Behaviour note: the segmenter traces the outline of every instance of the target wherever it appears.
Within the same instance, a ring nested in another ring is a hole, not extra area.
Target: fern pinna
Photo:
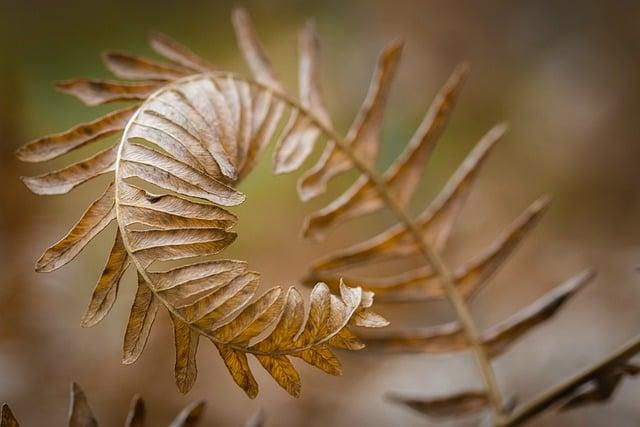
[[[74,228],[37,261],[37,271],[50,272],[70,262],[91,240],[115,219],[119,228],[105,268],[81,322],[83,326],[93,326],[107,314],[116,299],[120,280],[130,265],[137,270],[138,286],[124,337],[123,363],[134,363],[143,350],[159,306],[167,309],[173,322],[176,354],[175,375],[178,388],[185,393],[193,386],[197,375],[196,354],[201,336],[214,343],[234,380],[253,399],[259,390],[248,364],[247,355],[252,354],[286,391],[295,397],[300,395],[300,378],[289,357],[294,356],[332,375],[341,375],[341,365],[330,347],[357,350],[364,346],[351,330],[352,326],[381,327],[388,322],[370,310],[374,294],[342,284],[337,297],[321,282],[311,292],[308,316],[299,290],[275,287],[256,297],[260,274],[249,270],[246,261],[210,258],[232,244],[237,235],[230,230],[239,219],[225,208],[243,203],[245,196],[233,187],[251,172],[267,144],[277,138],[280,166],[294,170],[306,157],[322,130],[318,122],[327,115],[310,112],[316,104],[316,74],[310,61],[312,46],[306,46],[301,63],[301,102],[285,94],[258,45],[245,12],[239,9],[233,16],[241,47],[256,78],[250,79],[217,70],[170,38],[156,33],[151,36],[151,47],[171,62],[167,64],[111,51],[102,56],[108,68],[120,78],[144,81],[132,83],[81,79],[58,83],[57,88],[91,105],[130,100],[138,103],[62,133],[41,138],[18,149],[17,156],[24,161],[39,162],[53,159],[122,130],[120,142],[82,161],[50,173],[24,179],[25,184],[36,194],[62,194],[97,176],[112,172],[116,177],[100,197],[92,203]],[[274,132],[286,116],[288,125],[275,139]],[[360,125],[366,132],[369,120]]]

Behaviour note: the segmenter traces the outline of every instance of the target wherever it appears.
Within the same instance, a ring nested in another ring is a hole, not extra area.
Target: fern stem
[[[545,411],[556,404],[564,398],[568,397],[578,388],[591,380],[599,374],[603,373],[612,368],[629,359],[640,351],[640,335],[629,341],[615,351],[611,353],[601,361],[554,386],[543,392],[537,397],[525,404],[504,420],[498,423],[498,427],[503,427],[520,425]]]
[[[475,355],[480,372],[486,386],[493,413],[497,423],[503,416],[501,395],[491,363],[481,342],[480,333],[462,296],[457,289],[452,272],[442,257],[426,242],[416,223],[406,211],[395,199],[388,189],[386,184],[374,170],[357,156],[349,144],[332,128],[325,126],[322,121],[316,118],[315,114],[304,107],[295,99],[286,94],[252,80],[234,76],[262,89],[274,92],[282,101],[308,115],[316,126],[340,148],[350,159],[356,168],[372,182],[377,192],[397,218],[407,229],[418,245],[421,254],[427,263],[440,279],[446,292],[448,299],[461,323]]]
[[[502,404],[501,395],[492,366],[481,341],[480,333],[473,319],[469,309],[461,294],[457,289],[452,272],[444,260],[426,241],[415,222],[406,211],[395,199],[384,182],[368,165],[361,161],[348,144],[335,133],[331,132],[331,137],[335,142],[350,158],[358,169],[369,178],[384,201],[400,222],[404,224],[416,242],[423,257],[439,278],[446,292],[448,299],[461,323],[471,346],[475,354],[479,369],[487,388],[493,412],[497,419],[502,418]]]

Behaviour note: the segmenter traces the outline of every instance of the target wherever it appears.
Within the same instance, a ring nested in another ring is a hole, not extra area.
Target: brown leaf
[[[103,319],[111,309],[117,297],[119,283],[124,273],[129,265],[128,258],[128,254],[122,240],[122,236],[118,230],[114,244],[102,274],[94,290],[89,304],[82,318],[81,323],[82,327],[89,327],[93,326]]]
[[[275,175],[292,172],[298,169],[307,157],[311,154],[316,140],[320,134],[320,130],[313,124],[311,119],[307,116],[294,111],[291,115],[288,123],[277,142],[274,153],[273,164],[273,171]]]
[[[92,142],[105,138],[123,129],[129,120],[138,109],[140,105],[135,105],[130,107],[112,112],[91,122],[80,124],[64,132],[43,137],[35,140],[17,149],[15,153],[20,160],[28,162],[40,162],[54,159]]]
[[[220,205],[231,206],[242,203],[245,198],[243,194],[208,175],[204,174],[181,162],[155,151],[137,144],[128,144],[123,154],[119,173],[122,178],[136,177],[162,188],[184,195],[203,199]]]
[[[167,194],[160,195],[152,194],[142,189],[123,182],[119,188],[119,197],[120,221],[127,227],[135,224],[148,226],[153,228],[168,229],[181,227],[186,228],[201,228],[229,230],[237,223],[237,216],[220,207],[209,204],[198,203],[184,198]]]
[[[130,409],[125,422],[125,427],[144,427],[145,423],[146,414],[144,401],[140,396],[136,394],[132,400],[130,405]]]
[[[205,401],[201,401],[192,403],[183,409],[178,415],[172,422],[168,427],[194,427],[199,424],[205,409],[206,405]]]
[[[114,187],[112,183],[98,200],[93,202],[74,226],[64,238],[46,250],[36,264],[36,271],[41,272],[49,272],[57,269],[63,266],[75,258],[93,238],[103,230],[115,219],[114,196]]]
[[[103,52],[102,59],[107,68],[116,76],[124,79],[139,80],[173,80],[191,74],[191,71],[183,67],[159,63],[148,59],[125,53],[111,51]]]
[[[129,247],[131,254],[135,256],[146,269],[153,263],[160,261],[180,260],[207,255],[215,255],[230,245],[236,239],[237,234],[218,229],[197,229],[177,228],[175,229],[161,229],[133,230],[128,232]]]
[[[234,279],[228,284],[221,288],[200,298],[193,303],[188,304],[179,308],[187,320],[194,322],[202,329],[208,331],[214,331],[225,323],[222,321],[228,316],[243,307],[254,295],[259,283],[260,277],[258,273],[254,272],[246,272]]]
[[[253,376],[248,365],[246,354],[235,350],[225,345],[216,343],[214,342],[229,372],[236,383],[244,390],[248,397],[252,399],[256,397],[258,392],[258,385]]]
[[[0,423],[0,427],[19,427],[19,423],[12,412],[9,406],[3,402],[1,410]]]
[[[181,97],[187,108],[182,110],[191,122],[197,123],[196,119],[201,117],[203,122],[197,130],[201,139],[207,144],[219,165],[223,174],[231,180],[237,179],[237,171],[235,163],[237,156],[237,148],[234,130],[235,123],[232,114],[232,105],[233,99],[227,99],[223,89],[224,81],[205,78],[186,82],[178,86],[175,90]],[[182,104],[172,101],[173,106],[179,106]],[[198,112],[194,118],[190,111]],[[207,133],[207,127],[211,132]]]
[[[482,333],[482,341],[490,357],[497,357],[503,353],[522,336],[552,318],[566,302],[592,278],[594,273],[590,270],[586,270],[558,286],[508,319],[497,324]],[[390,331],[363,339],[369,349],[393,352],[428,353],[448,353],[466,350],[469,344],[464,332],[456,322],[452,322],[443,325],[402,331]]]
[[[125,334],[123,349],[123,358],[122,363],[127,364],[134,363],[138,358],[142,352],[145,346],[159,306],[159,302],[149,288],[139,273],[138,276],[138,286],[136,294],[131,310]]]
[[[422,123],[403,152],[384,174],[382,179],[390,193],[401,206],[406,206],[414,192],[423,172],[424,166],[437,140],[445,126],[467,72],[467,65],[461,65],[454,72],[449,80],[441,90],[426,115]],[[362,175],[349,189],[327,206],[309,217],[307,225],[304,232],[315,239],[322,239],[324,235],[324,229],[381,209],[385,203],[370,179]]]
[[[344,328],[336,335],[331,338],[328,342],[329,345],[339,348],[349,350],[359,350],[365,347],[365,344],[352,332],[348,328]]]
[[[247,271],[247,263],[243,261],[231,260],[217,260],[208,262],[202,262],[176,268],[161,272],[149,273],[149,277],[154,284],[155,289],[167,297],[173,299],[185,299],[198,294],[211,290],[220,288]]]
[[[310,296],[310,307],[308,317],[305,326],[297,340],[303,345],[304,345],[314,341],[320,336],[322,329],[328,320],[331,313],[331,294],[325,283],[317,283],[313,289]]]
[[[331,375],[338,376],[342,375],[342,367],[340,362],[327,345],[320,345],[297,353],[293,355],[300,358],[309,364],[316,367],[325,372]]]
[[[74,79],[56,83],[56,90],[76,97],[86,105],[90,106],[94,106],[117,101],[144,100],[162,86],[156,82],[127,83],[119,81],[114,81],[95,79]]]
[[[136,123],[150,128],[154,128],[170,136],[165,142],[161,139],[157,142],[153,139],[146,137],[149,141],[158,145],[171,146],[182,145],[185,153],[181,155],[181,159],[190,160],[194,157],[205,171],[214,178],[222,180],[234,180],[237,176],[237,170],[233,163],[234,152],[230,152],[228,131],[221,125],[230,126],[225,122],[231,118],[223,116],[229,114],[227,106],[212,105],[208,100],[195,95],[186,95],[194,92],[211,97],[216,96],[223,96],[213,86],[210,79],[202,77],[196,80],[191,80],[180,85],[181,91],[173,88],[161,92],[145,103],[141,111],[136,117]],[[178,147],[172,148],[172,152],[178,152]],[[213,116],[206,120],[205,116]],[[148,135],[153,138],[157,135]],[[129,137],[128,133],[125,138]]]
[[[438,418],[459,417],[473,415],[486,409],[489,403],[489,398],[486,392],[482,391],[467,391],[440,398],[428,399],[406,397],[396,394],[390,394],[387,396],[389,400],[406,406],[422,414],[432,417]]]
[[[288,358],[284,356],[276,356],[256,355],[257,359],[268,373],[275,379],[277,383],[291,395],[294,397],[300,397],[301,387],[300,378],[298,373]]]
[[[240,50],[243,55],[246,62],[257,81],[262,84],[278,92],[283,92],[283,88],[281,83],[273,70],[270,62],[259,42],[251,19],[246,9],[239,7],[235,7],[232,13],[232,21]]]
[[[271,352],[281,350],[290,345],[301,330],[304,323],[304,304],[301,296],[297,288],[289,287],[281,316],[276,326],[270,335],[253,347],[258,351]]]
[[[175,376],[178,389],[183,393],[187,393],[194,385],[197,375],[196,356],[199,340],[199,334],[188,325],[172,313],[171,318],[174,328],[174,338],[176,354],[175,369]]]
[[[249,340],[264,331],[277,317],[281,310],[283,302],[281,295],[282,289],[275,287],[266,292],[252,303],[243,308],[242,312],[230,322],[216,330],[214,334],[217,340],[224,343],[247,344]]]
[[[578,274],[559,285],[531,304],[504,321],[486,331],[482,335],[483,342],[491,356],[495,357],[505,352],[515,341],[534,328],[551,319],[564,305],[595,276],[594,270],[588,269]]]
[[[549,197],[543,196],[537,200],[519,217],[492,243],[488,249],[466,265],[462,266],[454,271],[454,279],[462,295],[468,298],[477,293],[504,263],[544,213],[549,202]],[[372,278],[361,278],[337,275],[332,273],[328,274],[318,273],[305,278],[305,282],[324,281],[332,291],[337,290],[341,279],[375,292],[377,299],[381,301],[407,302],[425,301],[447,297],[439,277],[433,273],[429,267],[422,267],[396,275]]]
[[[397,201],[404,206],[408,203],[416,188],[422,174],[425,165],[439,137],[444,130],[468,73],[468,65],[464,63],[457,66],[445,84],[440,90],[428,110],[422,122],[400,156],[387,170],[383,176],[385,182]]]
[[[504,132],[505,128],[501,126],[497,126],[487,133],[470,153],[448,182],[446,186],[419,216],[416,221],[425,238],[437,251],[441,251],[447,242],[453,226],[477,176],[480,168],[491,149]],[[311,265],[311,273],[322,271],[335,271],[361,264],[386,259],[410,256],[417,253],[417,249],[414,239],[403,225],[396,224],[383,232],[365,241],[337,251]]]
[[[300,101],[303,107],[307,108],[326,127],[331,128],[332,125],[329,113],[323,99],[322,91],[319,74],[319,43],[314,21],[309,21],[299,35],[299,85]]]
[[[114,170],[116,157],[118,147],[117,145],[100,152],[85,160],[78,162],[59,170],[41,175],[32,177],[22,177],[21,179],[25,184],[33,193],[41,195],[55,195],[67,193],[76,187],[100,175]]]
[[[402,48],[402,43],[395,41],[385,47],[378,60],[377,66],[371,81],[368,93],[346,137],[347,142],[355,154],[365,164],[372,166],[377,157],[384,110],[389,91],[397,66]],[[348,156],[337,147],[334,142],[329,142],[318,162],[308,171],[304,174],[298,185],[298,191],[302,200],[308,200],[324,192],[329,181],[333,177],[352,168],[352,163]],[[312,233],[305,228],[305,237],[311,237]]]
[[[247,176],[255,167],[260,156],[264,151],[268,143],[271,139],[282,116],[284,111],[284,104],[280,101],[274,98],[270,92],[261,92],[258,96],[253,105],[253,111],[251,115],[253,124],[252,125],[253,129],[247,152],[241,167],[238,179],[240,180]]]
[[[69,415],[69,427],[97,427],[98,424],[89,406],[84,392],[77,383],[72,383],[71,388],[71,393]]]
[[[180,66],[201,72],[208,72],[216,68],[215,67],[183,45],[178,42],[167,35],[160,32],[155,31],[150,33],[149,38],[150,45],[154,51]]]

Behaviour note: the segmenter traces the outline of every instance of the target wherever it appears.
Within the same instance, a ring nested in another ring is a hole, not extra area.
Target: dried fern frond
[[[312,28],[307,26],[302,43],[300,102],[286,94],[259,45],[247,14],[240,8],[232,14],[239,44],[256,79],[223,72],[167,36],[155,32],[149,37],[152,48],[169,62],[164,63],[120,52],[105,52],[102,60],[116,76],[138,82],[79,79],[58,83],[57,88],[91,106],[118,101],[133,101],[137,103],[65,132],[38,139],[20,148],[16,154],[21,160],[36,162],[54,159],[121,131],[119,142],[88,158],[54,172],[22,179],[36,194],[63,194],[101,174],[114,174],[114,179],[101,196],[93,202],[68,234],[44,253],[35,266],[38,272],[54,271],[72,260],[115,219],[118,228],[112,249],[81,323],[91,327],[104,318],[114,304],[123,273],[131,266],[137,271],[138,285],[125,333],[122,363],[134,363],[143,351],[159,307],[167,308],[173,324],[176,356],[175,379],[181,392],[190,390],[197,377],[196,356],[201,336],[214,343],[235,382],[253,399],[259,390],[248,364],[247,355],[253,355],[282,388],[295,397],[300,396],[301,380],[289,357],[296,357],[330,374],[339,376],[343,370],[332,348],[356,350],[364,346],[349,329],[354,326],[375,327],[386,326],[386,320],[370,311],[374,295],[343,284],[333,287],[340,296],[332,295],[326,285],[319,282],[311,293],[308,317],[301,295],[294,287],[287,290],[276,287],[256,296],[260,276],[243,261],[212,258],[234,242],[237,236],[231,229],[239,219],[227,209],[243,202],[245,197],[235,186],[252,171],[270,140],[276,140],[276,169],[281,172],[298,168],[322,133],[330,138],[322,123],[329,123],[328,114],[318,103],[319,91],[315,75]],[[383,95],[375,95],[357,127],[357,145],[368,143],[372,115],[379,117]],[[279,135],[274,135],[281,121],[288,123]],[[388,80],[388,72],[383,69],[377,79]]]
[[[89,405],[88,401],[84,392],[78,384],[72,383],[71,388],[68,427],[97,427],[98,423]],[[183,409],[170,424],[169,427],[195,427],[200,424],[206,406],[205,402],[201,401],[192,403]],[[135,395],[131,402],[129,411],[126,417],[125,427],[144,427],[146,424],[146,410],[144,401],[139,395]],[[2,404],[2,417],[0,423],[0,427],[19,427],[19,423],[15,417],[7,404]],[[245,427],[261,427],[264,423],[264,412],[260,409],[245,425]]]
[[[402,353],[447,353],[470,350],[475,354],[485,385],[484,390],[464,390],[452,395],[424,400],[393,395],[391,399],[435,417],[459,416],[492,409],[493,421],[498,425],[514,425],[539,413],[527,410],[527,403],[518,408],[504,402],[492,366],[492,360],[506,351],[525,334],[553,318],[560,310],[595,274],[589,269],[579,273],[502,322],[480,332],[471,315],[468,304],[502,266],[540,219],[549,202],[549,196],[543,196],[534,202],[486,249],[466,264],[454,269],[450,268],[440,254],[447,244],[457,219],[486,159],[506,130],[506,125],[498,124],[483,136],[434,200],[414,220],[406,208],[417,187],[427,162],[450,117],[468,72],[467,64],[458,65],[437,94],[420,125],[398,158],[382,174],[375,173],[374,166],[379,147],[384,106],[399,59],[401,44],[393,42],[383,49],[366,98],[347,136],[341,139],[327,119],[319,120],[332,137],[318,163],[302,176],[298,186],[300,198],[304,201],[324,193],[332,177],[354,168],[361,174],[348,189],[323,208],[308,216],[303,227],[303,237],[320,241],[337,225],[387,207],[395,216],[398,223],[364,241],[334,252],[313,263],[303,281],[310,286],[321,280],[334,290],[344,281],[374,292],[380,301],[412,302],[447,298],[455,310],[457,322],[414,330],[387,331],[365,337],[364,341],[370,348]],[[594,376],[564,405],[568,408],[588,402],[607,399],[623,377],[636,374],[635,367],[622,360],[611,368]],[[393,260],[419,255],[426,261],[424,266],[395,275],[368,277],[362,271],[383,261]],[[317,63],[317,41],[309,28],[300,43],[310,64]],[[325,110],[317,84],[304,86],[317,88],[311,97],[320,117]],[[539,399],[549,404],[550,393]],[[280,164],[276,155],[275,173]],[[527,416],[520,419],[522,409]],[[357,267],[359,274],[350,272]]]

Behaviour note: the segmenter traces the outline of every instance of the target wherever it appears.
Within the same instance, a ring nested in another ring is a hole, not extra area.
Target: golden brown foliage
[[[323,100],[318,73],[318,41],[312,23],[300,33],[300,100],[288,95],[260,44],[246,11],[237,8],[232,15],[239,46],[254,78],[222,72],[167,36],[155,33],[150,37],[153,49],[168,60],[169,64],[110,51],[102,57],[115,76],[143,82],[73,80],[57,86],[91,106],[118,100],[135,100],[142,103],[62,133],[35,141],[17,151],[23,161],[49,160],[122,129],[122,141],[86,160],[47,174],[23,180],[37,194],[63,194],[95,176],[115,171],[115,182],[94,202],[71,232],[43,255],[36,268],[49,272],[72,260],[92,238],[116,218],[119,227],[112,251],[82,323],[89,327],[104,317],[116,298],[119,279],[130,264],[137,270],[138,288],[126,329],[123,362],[132,364],[142,352],[159,306],[167,309],[173,322],[176,350],[175,378],[181,392],[191,389],[197,374],[195,359],[200,336],[212,340],[237,384],[252,398],[259,391],[246,356],[251,353],[290,395],[300,395],[300,378],[289,358],[295,356],[330,374],[341,374],[341,366],[330,347],[357,350],[365,344],[349,330],[350,326],[383,327],[388,322],[370,310],[374,291],[387,301],[422,301],[447,298],[455,310],[458,321],[422,330],[392,332],[366,337],[367,344],[386,351],[434,353],[473,350],[486,387],[432,399],[404,398],[395,394],[392,399],[427,414],[440,417],[480,412],[490,407],[497,425],[521,423],[565,399],[565,408],[608,398],[623,376],[636,374],[636,369],[626,361],[638,351],[638,340],[594,368],[514,410],[504,403],[490,363],[524,334],[552,318],[593,275],[590,269],[578,274],[505,321],[479,332],[467,304],[499,269],[543,214],[549,198],[540,197],[486,250],[466,265],[451,270],[441,256],[458,216],[488,155],[507,129],[498,124],[483,136],[437,197],[415,219],[406,211],[426,164],[450,116],[468,72],[467,64],[458,66],[438,94],[401,156],[382,174],[375,173],[385,106],[403,47],[401,41],[390,42],[381,53],[364,101],[345,138],[335,131]],[[237,239],[231,230],[237,219],[227,208],[242,203],[246,197],[235,186],[252,171],[268,143],[275,139],[274,174],[297,171],[321,139],[327,140],[319,161],[299,179],[298,192],[303,202],[324,193],[332,177],[355,168],[361,175],[342,195],[306,219],[302,236],[319,242],[338,224],[387,208],[397,217],[397,223],[367,240],[335,252],[314,263],[303,282],[312,286],[308,317],[298,290],[273,288],[256,298],[259,276],[242,261],[211,259]],[[425,266],[392,277],[356,277],[347,270],[416,255],[424,258]],[[350,288],[344,282],[363,286]]]
[[[246,357],[252,353],[283,389],[295,397],[300,396],[301,380],[289,357],[294,356],[330,374],[339,376],[343,370],[331,347],[355,350],[364,346],[349,329],[354,326],[381,327],[388,323],[370,310],[373,294],[342,284],[333,286],[339,296],[332,295],[325,284],[318,283],[311,294],[308,317],[300,293],[295,289],[271,288],[261,295],[256,294],[261,276],[242,261],[211,258],[233,243],[237,236],[231,229],[239,219],[226,208],[244,202],[245,196],[234,187],[252,171],[269,141],[276,140],[276,171],[290,171],[300,166],[323,131],[314,115],[303,107],[316,105],[319,95],[309,27],[302,39],[301,103],[285,94],[258,42],[247,13],[238,8],[233,17],[239,43],[256,80],[216,71],[213,66],[164,34],[154,33],[149,37],[152,48],[170,62],[164,63],[123,53],[106,52],[102,60],[116,76],[141,82],[104,81],[80,79],[59,83],[56,87],[90,105],[133,100],[140,103],[65,132],[36,140],[16,151],[22,161],[47,161],[122,130],[120,142],[78,163],[35,177],[23,178],[28,187],[37,194],[63,194],[99,175],[114,172],[115,178],[102,195],[91,205],[68,234],[45,252],[36,265],[36,271],[47,272],[60,268],[78,255],[95,236],[116,219],[118,226],[114,245],[82,320],[82,326],[94,326],[109,312],[117,297],[120,279],[131,265],[137,270],[138,286],[124,336],[123,363],[134,363],[143,351],[159,307],[166,307],[172,321],[175,340],[175,378],[181,392],[190,391],[197,377],[196,355],[201,336],[213,342],[236,383],[253,399],[259,390]],[[281,120],[289,123],[276,138],[275,132]]]

